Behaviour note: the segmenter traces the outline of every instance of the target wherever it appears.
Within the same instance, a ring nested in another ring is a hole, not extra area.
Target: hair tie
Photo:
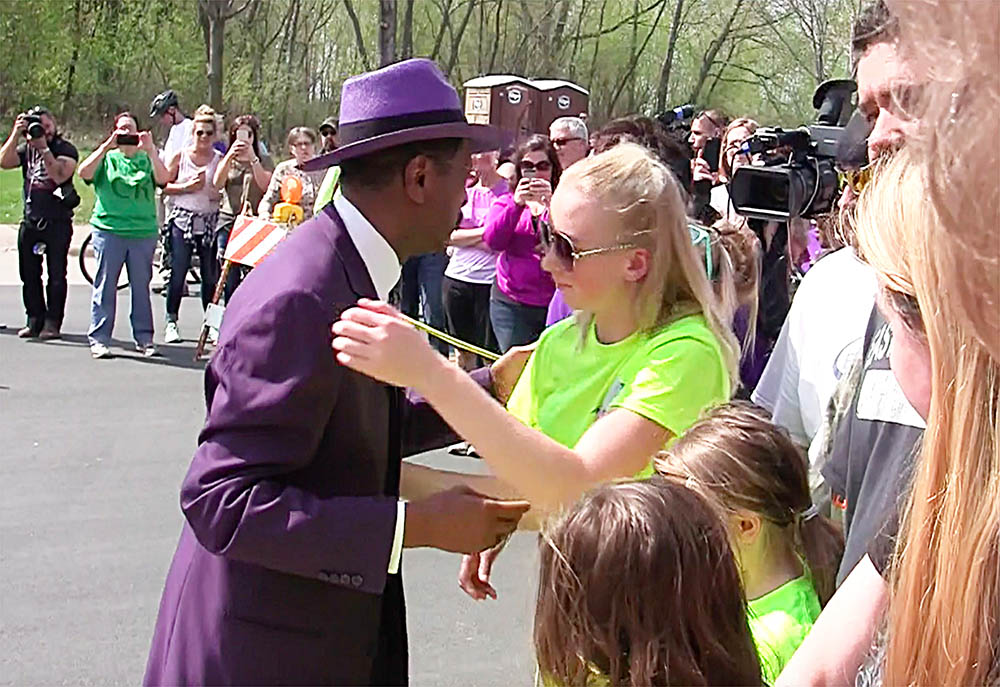
[[[818,516],[819,516],[819,512],[815,504],[811,504],[808,508],[800,512],[799,515],[800,523],[806,522]]]

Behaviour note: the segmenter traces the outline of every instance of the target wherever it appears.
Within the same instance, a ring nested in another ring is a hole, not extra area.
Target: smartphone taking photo
[[[116,143],[119,145],[130,145],[134,146],[139,144],[139,136],[135,134],[118,134],[116,137]]]

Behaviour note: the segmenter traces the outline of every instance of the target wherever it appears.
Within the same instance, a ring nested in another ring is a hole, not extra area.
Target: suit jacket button
[[[351,580],[351,584],[355,587],[360,587],[363,583],[363,577],[357,574],[352,576]]]
[[[346,586],[350,584],[351,580],[351,576],[346,573],[341,574],[339,579],[341,584]]]

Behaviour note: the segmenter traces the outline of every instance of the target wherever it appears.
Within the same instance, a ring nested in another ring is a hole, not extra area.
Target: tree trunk
[[[208,18],[209,24],[209,59],[207,75],[209,88],[209,102],[214,109],[221,112],[223,101],[223,60],[225,29],[225,16],[214,16],[210,14]]]
[[[656,99],[656,114],[665,112],[667,96],[669,92],[669,85],[676,46],[678,38],[684,0],[676,0],[676,4],[669,34],[666,54],[661,67]]]
[[[379,40],[380,68],[396,62],[396,9],[395,0],[379,0],[380,15],[379,28]]]
[[[400,56],[403,59],[408,59],[413,57],[413,18],[414,0],[406,0],[403,22],[402,37],[402,48]]]
[[[475,8],[476,0],[468,0],[469,4],[466,9],[465,14],[457,30],[452,37],[452,45],[450,55],[444,71],[446,76],[450,77],[458,61],[459,53],[462,41],[472,14]]]
[[[364,71],[369,70],[369,60],[359,20],[351,0],[344,0],[344,5],[352,25],[355,37],[356,45],[362,64]]]
[[[62,118],[65,122],[70,106],[70,101],[73,96],[74,78],[79,57],[82,28],[80,24],[81,6],[81,0],[75,0],[74,5],[74,21],[73,26],[75,30],[74,40],[74,44],[68,68],[61,113]]]

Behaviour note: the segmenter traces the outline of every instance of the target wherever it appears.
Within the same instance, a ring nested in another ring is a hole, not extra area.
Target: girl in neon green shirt
[[[396,311],[385,303],[362,301],[334,324],[334,347],[341,364],[390,383],[414,388],[479,452],[503,483],[544,510],[556,510],[574,501],[588,488],[611,480],[650,472],[651,457],[687,428],[704,408],[728,400],[735,377],[737,348],[730,326],[731,315],[719,304],[702,263],[703,258],[692,246],[682,195],[669,169],[638,145],[624,144],[579,162],[567,170],[551,200],[551,226],[541,227],[545,253],[542,263],[578,315],[545,331],[514,389],[507,409],[458,367],[437,354],[422,335],[397,317]],[[478,558],[465,565],[478,568]]]
[[[714,501],[726,519],[747,597],[750,626],[759,653],[765,681],[772,684],[810,630],[823,605],[833,594],[836,574],[843,551],[843,537],[839,530],[812,505],[805,460],[784,431],[771,423],[768,415],[755,406],[740,402],[714,408],[692,427],[657,460],[657,470],[668,476],[682,479]]]

